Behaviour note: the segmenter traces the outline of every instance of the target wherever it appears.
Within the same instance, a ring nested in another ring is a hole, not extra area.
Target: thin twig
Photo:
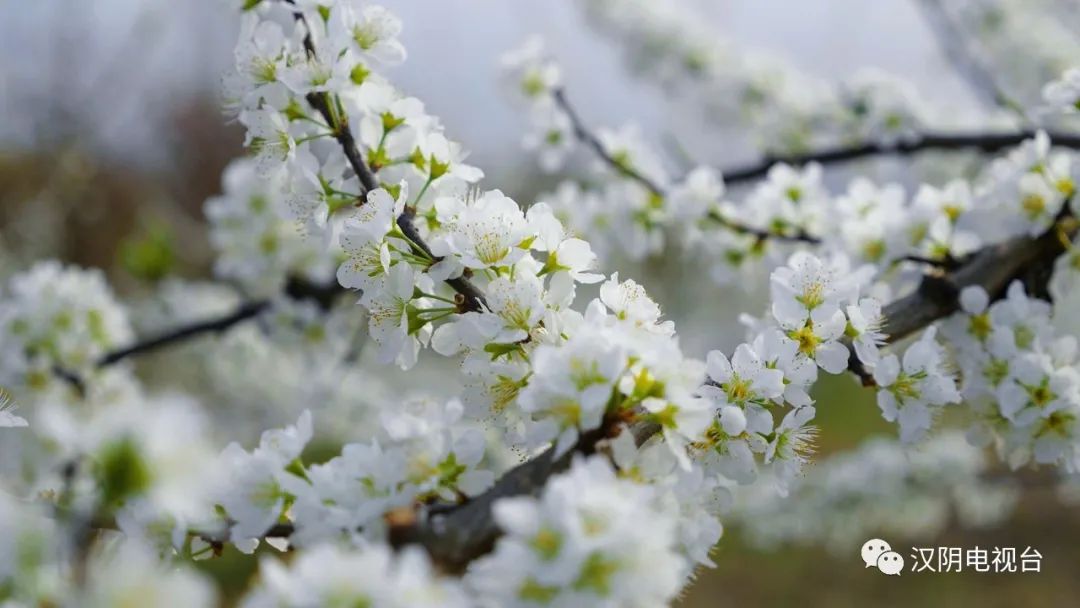
[[[823,241],[819,238],[812,235],[801,229],[793,233],[788,233],[753,227],[730,220],[715,210],[710,210],[706,218],[736,233],[750,235],[756,237],[760,242],[768,239],[787,242],[800,242],[812,245],[818,245]]]
[[[946,270],[953,270],[959,267],[961,262],[950,255],[948,255],[942,259],[938,259],[912,254],[901,256],[900,260],[921,264],[934,268]]]
[[[592,150],[602,161],[619,174],[640,184],[655,196],[662,197],[667,195],[666,191],[656,182],[610,154],[599,139],[585,124],[567,98],[563,90],[557,87],[552,93],[555,101],[568,118],[576,138]],[[820,239],[801,231],[793,235],[745,225],[725,217],[714,211],[707,215],[709,219],[736,233],[752,235],[762,240],[769,239],[820,244]]]
[[[960,133],[929,132],[892,144],[869,142],[833,147],[801,154],[768,156],[759,161],[743,167],[737,167],[722,172],[726,185],[754,181],[766,176],[773,165],[782,163],[795,166],[818,163],[823,165],[857,160],[869,157],[889,155],[905,156],[928,150],[974,150],[991,153],[1015,146],[1037,135],[1034,131],[1025,130],[1009,133],[994,133],[982,132]],[[1073,149],[1080,149],[1080,135],[1050,132],[1048,136],[1053,145]]]
[[[245,321],[255,318],[268,309],[272,303],[268,298],[241,303],[233,310],[221,316],[201,320],[180,325],[163,331],[152,337],[140,339],[130,345],[107,352],[94,363],[97,368],[108,367],[129,358],[183,342],[210,333],[221,333]],[[293,278],[286,283],[284,293],[293,299],[313,301],[323,309],[330,309],[337,297],[345,291],[337,284],[319,285],[300,279]],[[85,397],[87,390],[85,379],[77,373],[58,365],[53,368],[53,374],[71,385],[81,397]]]
[[[664,189],[657,183],[634,169],[625,162],[621,162],[610,154],[600,140],[585,124],[567,98],[564,91],[560,88],[555,88],[552,93],[554,100],[570,121],[572,129],[576,138],[588,147],[607,165],[621,175],[639,183],[653,194],[659,196],[664,196]]]
[[[141,340],[127,347],[107,353],[97,363],[97,367],[107,367],[129,357],[145,353],[208,333],[220,333],[243,321],[256,317],[270,306],[270,300],[259,300],[243,304],[234,311],[222,317],[200,321],[179,326],[147,339]]]
[[[333,129],[333,136],[340,145],[350,166],[363,186],[362,199],[366,193],[378,189],[380,185],[375,173],[363,159],[350,128],[348,116],[342,111],[339,115],[333,111],[331,104],[337,102],[326,92],[311,92],[306,97],[308,104],[318,112]],[[463,297],[462,308],[467,311],[478,311],[484,308],[485,302],[482,292],[465,277],[459,277],[445,282]],[[397,218],[397,224],[402,230],[425,254],[437,260],[413,223],[413,213],[408,209]],[[302,13],[297,11],[294,15],[295,19],[304,24],[307,32],[304,37],[303,44],[308,54],[314,61],[318,57],[311,33],[310,25]],[[294,4],[294,0],[284,0],[290,4]]]

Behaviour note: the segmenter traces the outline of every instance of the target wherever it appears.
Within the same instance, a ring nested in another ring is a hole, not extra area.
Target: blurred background
[[[220,191],[221,168],[243,152],[241,129],[227,123],[219,107],[218,82],[231,60],[238,22],[229,4],[220,0],[40,0],[0,4],[0,279],[44,257],[104,269],[121,295],[145,293],[167,271],[191,279],[210,278],[211,255],[201,209],[206,198]],[[699,115],[685,109],[693,102],[634,75],[623,59],[619,41],[597,33],[577,0],[384,0],[404,21],[409,60],[387,75],[443,119],[449,132],[473,152],[470,162],[486,170],[485,186],[501,188],[519,201],[531,201],[554,183],[519,146],[527,119],[507,98],[498,78],[498,57],[531,34],[541,34],[564,68],[566,90],[588,123],[599,125],[641,124],[648,140],[671,142],[696,161],[728,167],[757,157],[744,134],[701,127]],[[702,571],[682,601],[685,606],[767,605],[904,606],[933,604],[994,606],[1072,604],[1080,597],[1080,514],[1035,472],[1012,515],[1006,521],[974,531],[947,521],[927,537],[887,539],[907,558],[909,546],[1035,546],[1043,555],[1042,572],[1005,575],[963,573],[886,576],[864,568],[858,554],[861,540],[843,551],[810,544],[761,548],[730,525],[714,555],[718,568]],[[945,107],[987,109],[951,64],[917,0],[680,0],[700,21],[737,45],[770,52],[815,76],[839,79],[862,67],[878,67],[910,80],[925,97]],[[616,262],[614,267],[642,281],[678,325],[686,351],[699,357],[712,348],[730,348],[741,335],[736,315],[761,307],[760,284],[720,287],[695,279],[699,270],[681,260],[655,259],[635,264]],[[820,458],[855,448],[870,437],[892,437],[896,430],[882,420],[871,394],[844,376],[819,383]],[[246,583],[227,555],[209,568],[241,589]],[[1051,11],[1050,2],[1032,2],[1030,11]],[[844,184],[850,173],[830,176],[830,184]]]

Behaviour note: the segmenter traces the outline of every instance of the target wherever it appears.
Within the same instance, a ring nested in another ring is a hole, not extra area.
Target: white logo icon
[[[891,546],[886,542],[880,539],[872,539],[865,542],[861,549],[861,556],[865,563],[865,567],[877,567],[877,560],[882,553],[891,552]]]
[[[904,567],[904,558],[892,550],[890,544],[880,539],[872,539],[865,542],[861,549],[861,556],[867,568],[875,567],[887,575],[899,575]]]
[[[888,551],[878,556],[877,566],[880,571],[887,575],[900,575],[904,567],[904,558],[896,552]]]

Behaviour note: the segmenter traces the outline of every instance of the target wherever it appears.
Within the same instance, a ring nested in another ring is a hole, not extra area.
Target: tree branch
[[[1055,261],[1065,250],[1054,225],[1038,238],[1020,237],[981,249],[952,271],[926,275],[915,292],[886,306],[883,311],[885,324],[882,330],[887,336],[887,343],[894,343],[942,318],[951,315],[959,309],[958,297],[961,290],[970,286],[980,286],[986,290],[992,302],[1003,297],[1010,283],[1015,280],[1022,280],[1029,295],[1045,296],[1047,283]],[[859,376],[864,385],[874,385],[873,377],[852,350],[849,357],[849,370]],[[1066,224],[1065,234],[1071,239],[1077,232],[1077,224],[1065,211],[1059,221]]]
[[[555,448],[550,448],[538,456],[518,466],[502,476],[491,489],[463,504],[406,529],[398,530],[392,537],[396,545],[420,544],[442,568],[452,572],[462,572],[470,562],[492,550],[500,533],[492,513],[493,505],[500,499],[517,496],[539,497],[550,477],[568,469],[576,455],[589,455],[595,453],[598,443],[620,428],[615,420],[605,420],[600,427],[583,434],[574,448],[555,459]],[[657,432],[659,428],[651,430],[641,438],[642,443]]]
[[[562,88],[555,88],[552,93],[555,102],[568,118],[575,136],[579,141],[591,149],[595,155],[616,172],[627,178],[637,182],[656,196],[664,196],[665,192],[661,186],[651,179],[624,163],[619,161],[610,154],[596,135],[590,131],[568,100]]]
[[[253,318],[269,308],[270,300],[258,300],[242,304],[233,312],[218,318],[182,325],[152,337],[141,340],[129,346],[108,353],[98,360],[97,367],[106,367],[114,364],[128,357],[145,353],[208,333],[220,333],[243,321]]]
[[[337,104],[336,99],[324,92],[311,92],[306,97],[307,101],[333,129],[333,136],[340,145],[350,166],[356,175],[364,189],[363,195],[380,187],[376,174],[363,159],[351,130],[348,116],[343,112],[336,112],[332,104]],[[470,311],[479,311],[486,305],[482,292],[465,277],[459,277],[445,281],[449,286],[462,296],[464,309]],[[413,212],[408,209],[397,218],[397,224],[412,241],[429,256],[437,260],[413,223]],[[310,31],[310,26],[302,12],[294,12],[295,19],[303,23],[307,31],[304,37],[303,44],[309,56],[313,59],[317,58],[317,52]],[[289,4],[295,4],[293,0],[284,0]]]
[[[981,132],[961,133],[927,132],[910,139],[891,144],[869,142],[833,147],[807,153],[782,156],[768,156],[758,162],[742,167],[736,167],[722,172],[725,183],[732,184],[752,181],[765,177],[772,166],[779,163],[799,166],[814,162],[825,165],[862,159],[867,157],[887,155],[905,156],[928,150],[946,150],[950,151],[973,150],[991,153],[1015,146],[1037,134],[1033,131],[1025,130],[1011,133],[985,133]],[[1052,145],[1080,150],[1080,134],[1048,132]]]
[[[885,155],[909,155],[928,150],[974,150],[991,153],[1015,146],[1037,135],[1035,131],[1026,130],[1010,133],[941,133],[927,132],[910,139],[890,144],[870,142],[828,148],[803,154],[784,156],[768,156],[754,164],[721,171],[724,182],[729,185],[754,181],[766,176],[773,165],[780,163],[799,166],[814,162],[821,164],[830,164],[856,160],[867,157]],[[654,195],[662,197],[668,194],[661,185],[615,158],[605,149],[601,141],[586,125],[561,88],[552,90],[553,99],[569,120],[575,137],[615,172],[639,184]],[[724,217],[714,210],[706,217],[735,232],[754,236],[761,240],[769,239],[820,245],[821,239],[805,232],[785,233],[746,225]],[[1047,133],[1053,145],[1080,150],[1080,135],[1065,133]],[[954,267],[951,261],[933,262],[937,266]],[[910,261],[928,263],[926,259],[911,259]]]
[[[219,317],[183,324],[148,338],[144,338],[130,345],[108,352],[97,360],[96,366],[100,368],[111,366],[127,358],[156,350],[210,333],[221,333],[240,323],[256,317],[269,308],[272,302],[268,299],[259,299],[240,304],[235,310]],[[339,294],[344,293],[344,289],[335,283],[328,285],[320,285],[294,278],[286,283],[284,293],[296,300],[313,300],[324,309],[328,309]],[[57,374],[77,387],[82,383],[82,379],[69,371],[57,369]]]
[[[615,158],[605,149],[601,141],[587,127],[581,119],[561,88],[555,88],[552,94],[557,104],[569,119],[576,138],[588,147],[606,164],[617,173],[640,184],[655,196],[663,197],[668,193],[656,182]],[[772,239],[781,241],[802,242],[812,244],[819,244],[821,240],[801,231],[794,234],[782,233],[746,225],[724,217],[714,209],[707,217],[734,232],[756,236],[759,240]]]

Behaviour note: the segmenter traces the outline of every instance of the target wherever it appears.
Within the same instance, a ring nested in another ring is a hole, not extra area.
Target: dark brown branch
[[[366,193],[379,188],[380,184],[375,173],[363,159],[351,130],[348,117],[344,112],[336,112],[333,105],[337,103],[335,98],[324,92],[311,92],[306,97],[308,104],[317,111],[332,128],[334,138],[340,145],[350,166],[363,186],[362,198]],[[481,291],[465,277],[459,277],[445,282],[463,297],[462,307],[468,311],[479,311],[484,307],[485,301]],[[407,209],[397,219],[397,223],[404,233],[429,257],[433,257],[430,249],[413,223],[413,213]],[[304,24],[307,31],[303,43],[308,55],[313,59],[318,56],[310,31],[310,26],[301,12],[295,12],[295,18]],[[294,4],[293,0],[284,0],[290,4]]]
[[[486,308],[486,301],[482,292],[468,279],[463,276],[457,278],[449,279],[445,282],[463,298],[462,303],[466,310],[476,311]],[[397,225],[407,237],[415,243],[426,255],[435,259],[429,247],[424,241],[413,223],[414,210],[407,208],[397,219]]]
[[[947,270],[952,270],[958,268],[962,263],[950,255],[942,259],[938,259],[912,254],[901,256],[900,260],[924,265],[929,267]]]
[[[334,130],[333,135],[340,145],[350,165],[364,189],[363,195],[380,187],[377,179],[363,159],[353,136],[346,115],[337,116],[330,106],[332,102],[327,93],[310,93],[305,97],[308,102]]]
[[[665,192],[661,186],[650,178],[637,171],[624,162],[620,162],[609,153],[597,136],[590,131],[566,97],[565,92],[560,88],[555,88],[552,93],[553,99],[569,120],[573,131],[576,138],[592,150],[594,154],[613,170],[625,177],[637,182],[656,196],[664,196]]]
[[[152,351],[210,333],[220,333],[239,323],[256,317],[270,306],[270,300],[257,300],[241,304],[237,309],[223,316],[182,325],[106,354],[98,360],[97,367],[106,367],[130,357]],[[326,93],[311,93],[305,97],[308,102],[334,130],[334,137],[340,145],[351,167],[364,188],[365,193],[379,187],[378,179],[363,160],[349,126],[347,116],[337,114],[331,108],[332,99]],[[284,293],[298,299],[315,299],[323,308],[327,308],[342,290],[338,285],[321,286],[298,280],[290,280]],[[463,297],[462,306],[467,310],[480,310],[485,303],[482,292],[465,277],[447,280],[447,284]],[[406,211],[397,219],[398,227],[429,256],[433,257],[430,249],[414,225],[412,211]],[[85,393],[85,383],[81,377],[68,370],[57,368],[54,372],[81,393]],[[304,40],[305,49],[313,59],[316,55],[310,33]],[[296,20],[306,23],[302,13],[295,13]]]
[[[208,333],[220,333],[243,321],[253,318],[268,308],[270,304],[266,299],[243,304],[231,313],[221,317],[192,323],[180,326],[150,338],[141,340],[127,347],[107,353],[97,363],[97,367],[106,367],[114,364],[128,357],[145,353]]]
[[[756,163],[721,171],[726,184],[734,184],[752,181],[765,177],[772,166],[779,163],[799,166],[814,162],[821,164],[831,164],[857,160],[869,157],[891,155],[905,156],[928,150],[940,150],[953,151],[972,150],[991,153],[1015,146],[1035,136],[1035,131],[1027,130],[1009,133],[924,133],[912,139],[890,144],[871,142],[834,147],[802,154],[782,156],[768,156]],[[1048,132],[1052,145],[1080,150],[1080,134]]]
[[[754,236],[760,241],[768,239],[789,242],[799,242],[814,245],[822,243],[821,239],[801,230],[791,233],[778,232],[773,230],[758,228],[735,222],[725,217],[715,210],[711,210],[706,217],[710,220],[736,233]]]
[[[607,420],[601,427],[583,434],[574,448],[555,459],[555,448],[550,448],[538,456],[518,466],[501,477],[491,489],[466,503],[443,514],[434,516],[409,528],[396,531],[393,539],[397,545],[410,544],[421,544],[439,566],[451,572],[462,572],[470,562],[492,550],[500,532],[491,512],[495,502],[504,498],[518,496],[539,496],[550,477],[568,469],[576,455],[589,455],[595,453],[598,443],[619,427],[615,421]],[[659,430],[650,426],[642,441],[646,440]]]
[[[97,362],[97,367],[107,367],[127,358],[156,350],[206,334],[223,332],[242,322],[255,318],[270,307],[271,300],[261,299],[242,303],[234,310],[222,316],[189,323],[167,330],[152,337],[142,339],[128,346],[106,353]],[[324,309],[328,309],[344,290],[336,284],[320,285],[300,279],[290,279],[286,284],[284,293],[296,300],[312,300]],[[57,373],[76,386],[83,381],[69,372]]]
[[[953,271],[926,275],[915,292],[891,303],[883,311],[885,325],[882,330],[887,336],[887,343],[894,343],[957,311],[959,307],[958,297],[961,290],[970,286],[980,286],[986,290],[992,301],[1000,299],[1014,280],[1022,280],[1029,295],[1045,295],[1049,273],[1044,271],[1052,268],[1055,261],[1065,250],[1055,226],[1037,238],[1019,237],[1003,243],[987,246],[971,256]],[[852,350],[849,360],[849,370],[861,378],[865,385],[873,385],[873,378]],[[1063,216],[1068,226],[1065,234],[1071,239],[1077,232],[1076,223]]]

